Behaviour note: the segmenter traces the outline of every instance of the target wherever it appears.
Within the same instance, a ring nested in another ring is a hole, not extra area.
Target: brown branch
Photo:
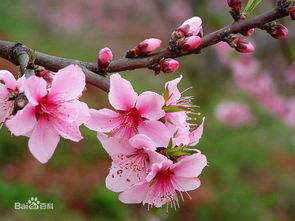
[[[263,28],[264,24],[265,24],[283,17],[288,16],[288,12],[280,7],[278,6],[272,10],[255,17],[235,22],[225,27],[207,35],[202,38],[202,42],[198,49],[190,53],[184,54],[174,52],[168,49],[164,49],[158,52],[145,57],[137,58],[124,58],[112,61],[108,69],[108,73],[118,72],[143,68],[148,68],[157,63],[163,58],[175,58],[192,54],[200,53],[201,50],[212,45],[219,43],[225,35],[232,34],[236,34],[252,28]],[[35,64],[42,66],[51,71],[56,71],[71,64],[76,64],[82,67],[86,76],[87,82],[96,86],[107,92],[109,89],[109,80],[103,76],[99,75],[96,63],[85,62],[77,60],[63,58],[50,55],[35,51],[36,57]],[[4,41],[0,41],[0,57],[9,60],[15,64],[19,64],[17,60],[11,56],[11,51],[16,47],[16,43]],[[28,51],[34,51],[31,49],[22,45],[23,48]]]

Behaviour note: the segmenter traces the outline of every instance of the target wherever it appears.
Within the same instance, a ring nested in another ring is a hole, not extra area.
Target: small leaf
[[[263,1],[261,0],[249,0],[246,6],[243,11],[243,14],[249,14]]]
[[[163,110],[167,113],[174,112],[185,111],[189,111],[192,109],[183,106],[171,105],[169,106],[167,106],[163,107]]]
[[[169,91],[168,87],[166,87],[164,92],[163,95],[163,96],[165,103],[169,100]]]

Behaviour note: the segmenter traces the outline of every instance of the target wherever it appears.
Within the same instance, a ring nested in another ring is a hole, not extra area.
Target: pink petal
[[[6,122],[6,125],[13,134],[17,136],[24,135],[29,132],[33,129],[37,122],[35,115],[35,107],[30,104],[27,104],[24,109],[17,112],[18,113]]]
[[[165,88],[168,88],[169,92],[169,98],[167,102],[166,101],[166,105],[174,104],[181,98],[181,94],[177,87],[178,83],[181,81],[182,77],[182,75],[179,75],[181,76],[171,81],[169,81],[165,84]]]
[[[149,182],[153,180],[159,171],[167,170],[172,164],[173,166],[173,162],[167,158],[166,159],[159,163],[156,163],[152,164],[150,173],[147,175],[145,179]]]
[[[49,93],[49,96],[57,100],[62,100],[60,101],[75,99],[81,96],[83,91],[85,87],[85,75],[81,68],[77,65],[70,65],[62,69],[57,72],[52,83],[52,85],[51,89]]]
[[[201,173],[203,169],[207,164],[207,162],[206,158],[203,154],[197,153],[183,158],[178,162],[177,163],[172,165],[171,167],[171,171],[177,176],[186,177],[198,177]]]
[[[84,123],[88,121],[90,117],[89,110],[87,104],[79,101],[77,100],[71,100],[73,101],[64,102],[59,106],[58,110],[59,114],[60,118],[64,118],[63,119],[68,121],[71,122],[75,121],[79,126]]]
[[[201,182],[200,181],[197,177],[189,178],[191,177],[184,177],[174,176],[173,179],[173,185],[176,190],[183,191],[190,191],[196,189],[200,186]]]
[[[75,122],[70,122],[65,119],[60,118],[57,116],[58,117],[53,117],[49,119],[51,123],[60,136],[64,137],[65,139],[69,139],[76,142],[80,141],[83,138],[80,132],[78,124]]]
[[[2,80],[3,81],[6,87],[10,89],[15,90],[16,88],[16,80],[14,76],[8,71],[4,70],[1,70],[0,73],[0,84]]]
[[[167,157],[155,151],[151,150],[145,150],[145,151],[148,155],[149,157],[150,165],[157,164],[158,164],[164,161],[167,161]]]
[[[191,132],[191,134],[189,136],[190,139],[189,146],[194,146],[198,144],[200,139],[201,138],[203,133],[203,129],[205,117],[203,117],[202,122],[198,127],[198,128]]]
[[[141,173],[138,173],[132,170],[133,169],[128,169],[122,168],[113,163],[109,173],[107,177],[106,178],[106,187],[111,190],[115,192],[121,192],[125,190],[131,186],[132,185],[139,182],[142,179],[144,179],[145,172],[141,170]]]
[[[144,92],[138,96],[136,104],[136,107],[141,116],[147,118],[151,120],[157,120],[164,116],[165,114],[164,110],[162,108],[164,105],[164,98],[158,94],[153,92]]]
[[[121,115],[120,114],[109,109],[104,108],[99,110],[91,109],[89,110],[90,114],[90,118],[85,124],[85,126],[92,130],[94,130],[100,132],[109,132],[120,125],[121,123],[121,118],[120,120]]]
[[[129,144],[137,149],[141,149],[141,148],[155,151],[156,149],[156,148],[153,142],[150,138],[145,135],[141,134],[138,134],[129,139]]]
[[[105,149],[110,156],[124,154],[129,154],[133,152],[134,152],[135,148],[130,145],[128,141],[128,139],[122,138],[113,137],[109,137],[103,133],[98,132],[97,134],[97,138],[99,139],[102,144],[103,148]]]
[[[14,102],[12,101],[8,101],[10,95],[5,86],[1,84],[0,85],[0,123],[4,122],[8,117],[9,117],[11,109],[13,108]]]
[[[52,156],[60,139],[59,135],[58,134],[46,119],[42,118],[40,118],[33,131],[30,137],[29,142],[29,148],[31,152],[36,159],[42,163],[46,163]]]
[[[154,121],[148,120],[146,121],[141,121],[138,126],[138,130],[140,134],[142,134],[146,135],[151,138],[154,143],[155,143],[156,147],[167,147],[168,144],[170,139],[170,134],[168,128],[162,123],[158,121]]]
[[[25,94],[31,104],[35,106],[39,103],[40,99],[44,97],[47,93],[46,87],[47,89],[47,84],[45,80],[41,78],[35,76],[31,76],[30,78],[26,80],[25,87]]]
[[[145,200],[145,198],[149,188],[149,183],[144,181],[142,182],[140,182],[132,186],[119,195],[119,200],[124,203],[130,204],[135,203],[139,203]]]
[[[138,94],[135,92],[132,86],[129,81],[126,80],[121,77],[120,74],[114,74],[110,76],[110,85],[109,100],[111,104],[115,109],[120,110],[128,110],[134,107]]]

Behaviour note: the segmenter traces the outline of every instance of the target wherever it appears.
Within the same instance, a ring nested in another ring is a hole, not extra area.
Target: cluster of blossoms
[[[118,74],[113,74],[110,78],[110,85],[109,100],[115,111],[108,109],[104,109],[98,110],[90,109],[90,119],[85,125],[89,128],[98,132],[98,138],[107,152],[111,157],[113,162],[106,180],[106,186],[111,190],[117,192],[122,192],[119,196],[120,200],[125,203],[140,203],[147,204],[151,206],[159,207],[165,204],[174,207],[178,204],[178,199],[177,190],[180,194],[183,199],[181,192],[186,192],[198,188],[200,184],[198,177],[202,170],[207,164],[206,157],[197,150],[193,148],[199,141],[202,135],[204,121],[199,125],[189,122],[195,119],[194,107],[190,102],[192,97],[182,97],[180,92],[177,87],[181,77],[166,83],[165,87],[165,91],[162,96],[154,92],[146,91],[139,95],[135,92],[130,82],[124,79]]]
[[[17,80],[9,71],[0,71],[0,122],[5,124],[14,136],[29,136],[29,148],[34,157],[42,163],[46,163],[52,156],[61,137],[77,142],[82,139],[79,126],[83,124],[87,127],[98,132],[97,136],[105,149],[112,159],[112,164],[109,174],[106,179],[106,185],[111,191],[121,192],[119,199],[125,203],[145,203],[151,206],[159,207],[165,204],[177,207],[179,195],[183,198],[182,193],[198,188],[200,184],[198,177],[202,170],[207,164],[206,157],[198,150],[193,148],[202,136],[204,120],[199,125],[194,122],[199,114],[191,103],[192,97],[182,97],[177,87],[181,77],[166,83],[163,95],[148,91],[138,95],[133,89],[132,85],[118,74],[110,75],[110,85],[109,100],[115,111],[108,109],[95,110],[89,109],[87,105],[79,100],[85,87],[85,75],[79,66],[71,65],[54,73],[43,70],[28,78],[22,77]],[[104,56],[98,58],[101,65]],[[101,53],[108,52],[108,48]]]

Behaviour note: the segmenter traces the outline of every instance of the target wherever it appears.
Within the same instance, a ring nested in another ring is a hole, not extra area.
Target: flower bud
[[[247,37],[251,36],[255,31],[255,29],[253,28],[251,29],[249,29],[245,31],[241,32],[241,34]]]
[[[290,6],[289,9],[289,14],[291,19],[294,20],[295,20],[295,6]]]
[[[201,37],[202,37],[203,33],[202,32],[202,21],[200,17],[192,17],[184,22],[181,26],[177,28],[175,32],[173,33],[172,38],[176,38],[179,39],[183,37],[187,37],[197,35]]]
[[[152,38],[150,38],[143,41],[136,46],[136,54],[139,55],[145,55],[150,53],[154,51],[160,47],[162,42],[160,39]]]
[[[201,43],[201,38],[198,36],[191,36],[189,37],[179,41],[178,44],[178,49],[183,53],[187,53],[192,51],[198,48]]]
[[[266,31],[274,38],[279,39],[283,39],[287,37],[288,35],[288,30],[284,25],[280,24],[276,24],[276,25],[269,27],[266,28]]]
[[[240,10],[242,7],[242,1],[240,0],[227,0],[228,4],[229,7],[235,10]]]
[[[179,62],[173,59],[169,58],[168,58],[161,61],[160,66],[161,71],[163,71],[165,73],[170,73],[174,72],[178,69],[179,65]]]
[[[98,54],[98,67],[102,69],[106,69],[109,65],[113,58],[113,56],[112,51],[108,48],[107,47],[102,49],[101,49]]]
[[[237,50],[238,52],[243,53],[251,53],[255,51],[255,49],[251,42],[248,41],[248,40],[237,37],[237,38],[232,41],[231,46]]]

